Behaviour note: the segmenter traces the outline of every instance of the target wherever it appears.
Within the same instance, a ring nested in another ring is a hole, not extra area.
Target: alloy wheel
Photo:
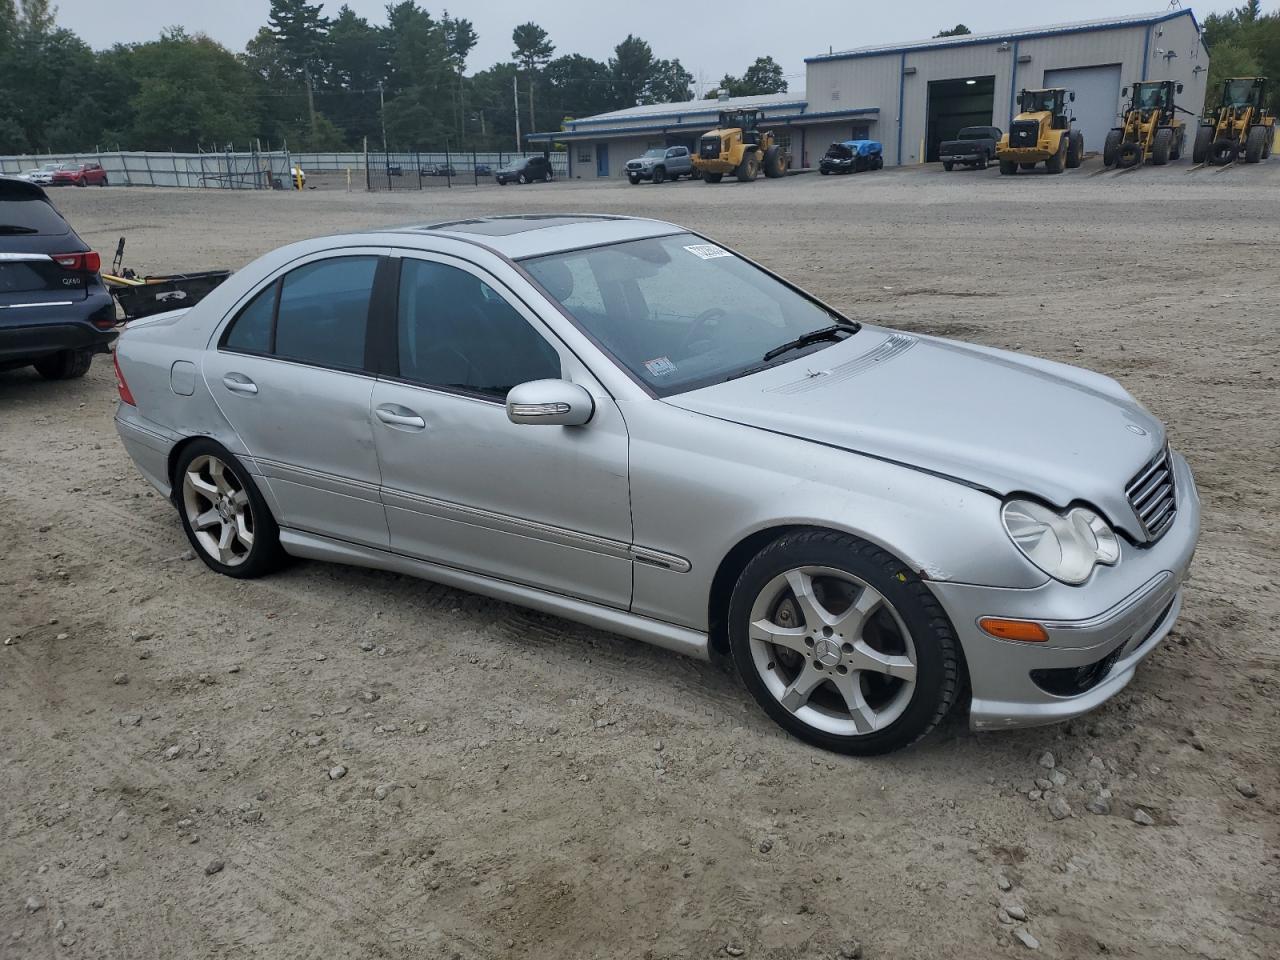
[[[182,492],[183,508],[196,540],[209,556],[227,566],[237,566],[248,558],[254,546],[254,515],[249,495],[232,470],[223,460],[211,455],[201,455],[192,460],[183,475]]]
[[[783,708],[810,727],[840,736],[858,736],[884,729],[898,719],[910,704],[916,684],[917,656],[912,637],[893,605],[878,591],[850,572],[828,567],[807,566],[791,569],[768,582],[753,602],[748,633],[753,664],[769,692]]]

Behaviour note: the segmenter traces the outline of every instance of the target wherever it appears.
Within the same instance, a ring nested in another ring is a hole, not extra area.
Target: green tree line
[[[468,59],[479,38],[472,22],[443,10],[436,16],[412,0],[388,3],[383,24],[358,15],[344,3],[331,18],[320,1],[272,0],[267,21],[239,54],[206,37],[171,27],[156,39],[94,51],[71,30],[57,26],[50,0],[0,0],[0,153],[89,151],[93,149],[178,150],[245,148],[254,139],[266,146],[319,150],[381,148],[384,136],[390,149],[509,149],[514,145],[517,119],[513,83],[518,84],[521,132],[558,130],[564,120],[646,103],[692,100],[693,77],[677,59],[659,59],[645,40],[628,33],[606,61],[558,51],[546,31],[533,22],[514,27],[510,61],[468,73]],[[770,57],[758,58],[739,79],[726,74],[721,86],[733,96],[786,91],[781,69]]]

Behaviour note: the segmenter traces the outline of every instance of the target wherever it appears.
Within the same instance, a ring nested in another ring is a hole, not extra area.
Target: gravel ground
[[[674,219],[717,237],[811,288],[853,316],[1081,363],[1116,377],[1169,425],[1174,443],[1191,459],[1205,503],[1204,532],[1180,624],[1127,690],[1087,719],[1042,730],[976,735],[955,719],[910,752],[867,761],[830,756],[788,739],[753,705],[733,673],[538,614],[399,576],[305,562],[257,583],[219,578],[191,559],[174,513],[138,477],[114,435],[111,365],[100,358],[83,381],[46,384],[28,370],[0,374],[0,598],[0,899],[0,957],[752,958],[1149,957],[1271,958],[1280,955],[1280,683],[1276,250],[1280,235],[1280,164],[1189,172],[1186,164],[1116,176],[1090,164],[1061,177],[915,169],[839,178],[808,176],[748,185],[569,183],[499,190],[489,186],[372,196],[335,190],[264,194],[118,188],[58,191],[56,200],[85,238],[106,254],[126,234],[129,263],[148,272],[241,265],[274,245],[323,232],[495,212],[566,210],[634,213]]]

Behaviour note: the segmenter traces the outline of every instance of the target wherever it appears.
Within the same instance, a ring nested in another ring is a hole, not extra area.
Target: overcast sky
[[[1078,0],[1057,6],[1000,0],[802,0],[793,6],[722,0],[540,0],[452,0],[447,7],[453,15],[471,19],[480,37],[468,63],[469,72],[510,58],[512,27],[531,19],[547,30],[558,54],[579,53],[604,61],[629,31],[649,42],[658,58],[678,58],[693,75],[713,85],[726,71],[738,75],[757,56],[770,54],[783,66],[793,90],[803,89],[804,58],[827,50],[924,39],[961,21],[977,33],[1158,10],[1168,5],[1164,0]],[[207,34],[238,53],[266,20],[270,0],[58,0],[58,20],[95,48],[154,38],[163,27],[176,25]],[[347,0],[352,8],[375,23],[385,22],[385,0]],[[1236,3],[1195,4],[1196,16],[1232,8]],[[340,0],[326,0],[323,10],[332,17],[341,6]],[[419,0],[419,4],[437,16],[446,5]]]

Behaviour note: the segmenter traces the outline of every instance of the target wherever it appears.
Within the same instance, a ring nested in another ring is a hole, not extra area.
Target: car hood
[[[1004,351],[926,336],[901,333],[868,325],[838,344],[753,375],[667,398],[666,402],[686,410],[899,463],[987,489],[997,495],[1028,492],[1060,507],[1082,500],[1103,511],[1114,524],[1139,539],[1143,536],[1125,496],[1125,484],[1164,447],[1164,427],[1111,378],[1075,367]]]

